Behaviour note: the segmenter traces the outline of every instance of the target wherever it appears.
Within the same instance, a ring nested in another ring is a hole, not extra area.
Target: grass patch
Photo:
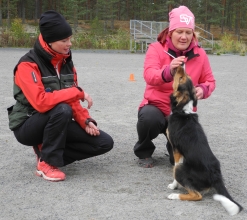
[[[99,21],[96,17],[93,21],[83,21],[79,22],[79,30],[73,34],[72,43],[72,48],[77,49],[98,49],[125,50],[129,50],[130,46],[130,39],[129,28],[126,22],[122,21],[114,26],[114,29],[109,29],[111,28],[105,26],[104,21]],[[11,47],[32,48],[39,34],[38,26],[35,22],[29,21],[28,24],[22,24],[21,19],[14,19],[11,23],[10,29],[8,28],[6,22],[1,29],[0,36],[0,47]],[[225,33],[221,38],[221,39],[214,44],[213,52],[218,55],[222,54],[231,53],[238,54],[242,56],[245,56],[247,52],[247,44],[241,41],[237,41],[231,34]],[[207,47],[207,45],[203,45],[203,47]],[[33,30],[27,30],[31,28]]]
[[[219,42],[220,43],[215,44],[214,52],[215,50],[217,54],[217,55],[229,53],[238,54],[242,56],[245,56],[247,51],[247,47],[246,44],[240,41],[235,40],[233,36],[229,34],[224,34]]]

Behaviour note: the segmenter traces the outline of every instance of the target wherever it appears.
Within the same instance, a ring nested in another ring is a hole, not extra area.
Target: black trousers
[[[78,123],[72,120],[72,110],[69,105],[61,103],[56,106],[51,110],[45,113],[36,113],[26,120],[23,125],[14,131],[14,135],[19,142],[24,145],[31,146],[37,145],[42,143],[41,155],[41,159],[51,165],[60,167],[71,163],[77,160],[81,160],[103,154],[111,150],[114,143],[112,137],[100,129],[100,136],[92,136],[86,133],[84,129],[82,129]]]
[[[166,118],[162,112],[156,107],[152,105],[145,105],[145,106],[141,108],[138,112],[138,119],[137,126],[138,140],[134,147],[134,151],[135,155],[141,159],[151,157],[156,147],[155,146],[152,141],[154,139],[160,134],[164,134],[166,137],[166,129],[168,125],[168,122]],[[169,142],[167,142],[167,149],[170,155],[172,155],[172,150],[171,146]]]

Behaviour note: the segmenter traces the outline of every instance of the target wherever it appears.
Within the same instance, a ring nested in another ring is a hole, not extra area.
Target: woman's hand
[[[203,89],[200,87],[195,87],[196,95],[196,96],[198,100],[203,98],[204,93],[203,95]]]
[[[88,122],[90,123],[86,126],[85,131],[89,134],[93,136],[97,136],[101,133],[100,132],[98,128],[93,122]]]
[[[175,58],[171,61],[170,66],[170,71],[172,75],[174,75],[176,68],[184,63],[185,57],[186,56],[181,56],[176,58]]]
[[[90,109],[90,108],[93,104],[92,98],[85,92],[84,93],[84,101],[85,99],[88,103],[88,107],[86,108]]]

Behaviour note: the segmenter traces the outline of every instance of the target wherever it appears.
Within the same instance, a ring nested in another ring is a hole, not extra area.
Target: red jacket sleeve
[[[19,65],[15,75],[15,81],[16,85],[20,87],[25,96],[30,103],[38,112],[43,113],[51,109],[59,103],[64,102],[69,103],[67,102],[72,102],[77,100],[84,99],[84,94],[83,90],[81,91],[75,87],[68,88],[56,91],[50,92],[46,92],[43,84],[41,80],[41,75],[39,70],[36,64],[27,62],[24,62]],[[33,77],[32,72],[34,73],[36,79],[35,81]]]
[[[96,123],[90,116],[88,110],[84,108],[80,105],[80,101],[76,101],[74,102],[69,103],[69,104],[72,108],[74,121],[75,120],[84,130],[86,126],[86,120],[89,119],[95,123]]]

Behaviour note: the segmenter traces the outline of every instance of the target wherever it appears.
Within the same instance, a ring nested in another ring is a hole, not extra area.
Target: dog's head
[[[179,66],[176,70],[175,75],[174,73],[173,88],[173,92],[171,96],[171,104],[173,113],[175,110],[182,111],[186,104],[188,104],[191,100],[193,104],[193,107],[196,107],[197,103],[197,99],[195,94],[195,90],[191,79],[190,78],[187,74],[182,66]]]

